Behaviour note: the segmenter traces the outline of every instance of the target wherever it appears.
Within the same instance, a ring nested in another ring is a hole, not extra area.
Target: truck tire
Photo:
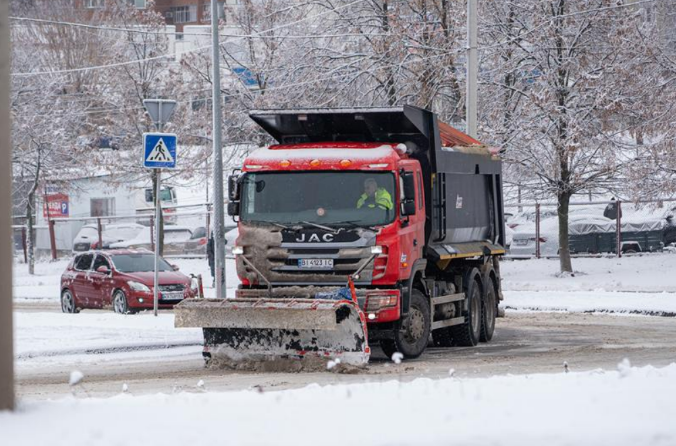
[[[413,359],[419,357],[424,351],[427,345],[429,339],[431,324],[431,314],[429,301],[425,295],[417,289],[413,289],[411,293],[411,297],[409,313],[404,320],[402,320],[399,328],[395,329],[394,340],[384,340],[380,342],[382,350],[388,358],[392,358],[392,355],[396,352],[402,353],[406,359]]]
[[[454,346],[476,346],[479,341],[481,333],[482,298],[481,285],[481,277],[477,269],[473,268],[467,277],[466,286],[464,290],[467,301],[467,308],[466,319],[464,324],[449,327],[449,332]]]
[[[493,336],[495,328],[497,308],[497,294],[494,279],[489,276],[486,281],[485,285],[486,289],[483,294],[482,305],[482,315],[480,341],[483,342],[487,342],[491,340]]]

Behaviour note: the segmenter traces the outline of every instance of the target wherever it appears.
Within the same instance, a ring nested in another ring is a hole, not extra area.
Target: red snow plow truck
[[[358,365],[368,362],[371,345],[378,343],[388,357],[399,351],[405,359],[421,356],[431,338],[436,346],[472,346],[492,338],[501,294],[499,257],[505,253],[501,165],[497,152],[438,120],[432,112],[411,106],[398,108],[330,109],[257,111],[249,116],[279,143],[253,152],[246,159],[240,171],[230,177],[228,213],[238,219],[239,236],[233,249],[240,283],[234,299],[186,299],[175,308],[177,327],[203,327],[205,359],[222,358],[231,361],[316,356]]]

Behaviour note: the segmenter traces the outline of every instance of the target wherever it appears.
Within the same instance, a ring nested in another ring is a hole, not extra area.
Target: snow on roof
[[[295,145],[273,146],[266,148],[261,148],[251,153],[247,158],[247,162],[251,160],[312,159],[312,158],[333,159],[370,160],[381,159],[390,157],[396,152],[391,144],[319,143],[307,143]],[[298,148],[290,148],[294,146]]]

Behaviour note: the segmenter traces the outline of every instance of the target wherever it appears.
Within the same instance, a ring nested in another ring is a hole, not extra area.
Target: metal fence
[[[34,244],[36,257],[56,259],[63,256],[70,256],[74,250],[78,233],[86,226],[90,229],[89,233],[95,235],[93,240],[89,239],[95,248],[104,246],[106,234],[125,225],[134,226],[140,232],[150,233],[148,239],[138,239],[147,242],[147,248],[153,250],[157,239],[154,228],[154,208],[141,208],[136,210],[136,214],[87,217],[68,217],[48,218],[46,223],[34,224]],[[171,242],[166,240],[167,229],[184,228],[192,230],[203,226],[206,238],[210,234],[213,212],[211,203],[199,203],[201,204],[169,206],[163,207],[163,218],[165,225],[165,234],[164,247],[166,252]],[[27,225],[23,224],[12,225],[15,256],[27,262],[28,252]],[[183,253],[185,257],[204,257],[206,253],[206,245],[201,245],[190,253]]]
[[[676,198],[659,200],[624,201],[620,199],[607,201],[589,201],[571,202],[569,210],[569,240],[571,240],[570,223],[574,223],[576,214],[581,214],[586,218],[592,219],[595,215],[600,218],[604,216],[604,212],[609,205],[614,206],[614,234],[610,237],[609,232],[599,233],[590,233],[586,240],[590,243],[589,250],[583,253],[570,251],[574,254],[613,254],[621,258],[624,252],[636,252],[636,245],[647,247],[644,251],[654,251],[656,234],[650,233],[658,231],[635,231],[623,226],[623,206],[639,206],[645,209],[652,209],[652,218],[656,220],[662,219],[666,220],[666,214],[671,213],[676,216]],[[555,256],[550,252],[543,253],[542,246],[546,244],[551,233],[543,235],[542,227],[543,221],[552,221],[558,217],[558,202],[524,202],[522,203],[506,203],[505,207],[506,218],[506,225],[516,224],[515,238],[519,232],[518,226],[525,224],[533,225],[534,232],[525,231],[521,234],[528,234],[528,240],[533,242],[531,257]],[[528,257],[527,252],[514,245],[513,239],[509,252],[512,257]],[[663,234],[672,233],[676,238],[676,222],[665,221],[662,230]],[[558,248],[558,221],[556,225],[556,245]],[[576,241],[581,238],[574,235],[572,239]],[[524,241],[523,236],[515,240]]]

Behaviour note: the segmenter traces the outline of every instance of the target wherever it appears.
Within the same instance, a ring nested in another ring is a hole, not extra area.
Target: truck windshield
[[[242,180],[241,220],[245,221],[290,224],[306,222],[328,225],[349,225],[370,226],[387,224],[393,221],[395,214],[394,175],[390,172],[285,172],[247,173]]]

